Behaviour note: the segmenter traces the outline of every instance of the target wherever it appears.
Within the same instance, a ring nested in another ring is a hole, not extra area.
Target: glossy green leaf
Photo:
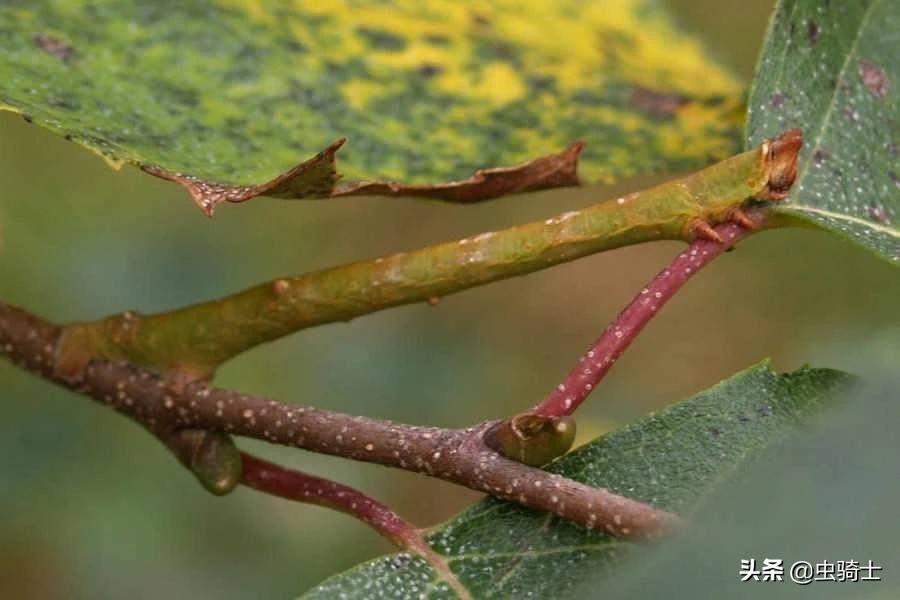
[[[469,201],[535,187],[572,184],[579,147],[571,143],[586,140],[578,170],[585,180],[609,181],[632,174],[688,170],[735,153],[740,143],[741,85],[708,57],[695,39],[676,29],[660,0],[621,0],[601,3],[492,0],[478,3],[363,0],[315,2],[260,0],[187,1],[9,0],[0,4],[0,105],[104,155],[115,164],[132,163],[188,186],[197,199],[240,201],[259,194],[296,197],[346,193],[400,193]],[[510,180],[507,172],[482,174],[465,186],[403,189],[381,185],[334,188],[333,142],[344,137],[349,141],[339,154],[338,170],[349,180],[394,180],[423,186],[470,177],[477,169],[510,166],[571,149],[551,164],[538,164],[528,181]],[[310,159],[298,181],[256,187]]]
[[[900,50],[900,4],[895,0],[858,0],[851,2],[830,2],[826,0],[784,0],[778,3],[759,63],[757,76],[749,103],[748,137],[750,146],[789,127],[800,127],[807,141],[801,155],[799,173],[789,201],[778,209],[855,241],[896,264],[900,264]]]
[[[704,392],[588,444],[552,463],[549,468],[586,483],[602,487],[689,516],[698,502],[777,442],[784,440],[825,404],[848,376],[836,371],[806,369],[783,375],[773,373],[766,362],[738,374]],[[589,531],[555,517],[489,498],[433,531],[428,542],[445,557],[452,570],[474,598],[562,598],[582,583],[613,571],[634,552],[647,552],[642,544],[621,542],[597,531]],[[332,578],[305,595],[304,599],[346,598],[351,599],[450,598],[451,592],[424,560],[404,553],[373,560]]]

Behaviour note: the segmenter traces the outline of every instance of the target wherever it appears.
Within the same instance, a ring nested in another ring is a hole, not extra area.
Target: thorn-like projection
[[[730,211],[727,219],[747,229],[755,229],[756,225],[748,216],[741,207],[736,207]]]
[[[697,219],[690,224],[689,230],[694,239],[703,239],[719,243],[723,243],[723,239],[707,221],[701,219]]]

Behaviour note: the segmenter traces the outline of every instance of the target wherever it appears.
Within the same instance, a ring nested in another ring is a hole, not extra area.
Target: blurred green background
[[[0,442],[0,592],[1,598],[289,598],[328,576],[391,548],[375,534],[346,516],[241,490],[225,498],[210,497],[147,433],[108,410],[0,363],[0,392],[5,411]],[[211,222],[201,215],[182,189],[131,169],[114,172],[92,154],[4,112],[0,118],[0,297],[57,321],[94,318],[129,308],[148,313],[226,294],[265,280],[541,218],[654,183],[650,179],[509,198],[477,206],[457,207],[403,199],[352,199],[322,202],[289,202],[261,199],[242,206],[224,206]],[[550,390],[629,298],[682,246],[659,243],[624,249],[446,298],[436,307],[417,305],[382,312],[353,322],[312,329],[243,355],[220,370],[218,385],[359,414],[423,424],[459,426],[521,410]],[[677,296],[622,360],[578,416],[581,442],[704,388],[768,355],[780,371],[810,363],[872,376],[894,371],[900,362],[896,308],[900,282],[893,268],[855,247],[816,231],[786,230],[757,235],[714,264]],[[240,445],[276,460],[362,488],[422,526],[440,522],[478,498],[473,492],[422,477],[242,440]],[[685,26],[698,32],[721,59],[749,80],[771,6],[770,2],[671,1]]]

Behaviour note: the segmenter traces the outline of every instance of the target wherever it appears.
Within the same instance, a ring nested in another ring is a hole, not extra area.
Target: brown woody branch
[[[619,537],[653,537],[671,528],[679,521],[677,516],[603,489],[590,487],[567,478],[507,459],[486,445],[482,437],[496,422],[487,422],[463,430],[414,426],[332,412],[309,406],[288,405],[278,401],[217,388],[202,382],[180,383],[151,370],[120,362],[92,360],[77,377],[57,375],[56,362],[60,328],[20,309],[0,302],[0,353],[22,367],[60,385],[96,399],[142,424],[162,440],[183,429],[219,431],[407,470],[440,478],[542,511],[548,511],[589,528],[599,528]]]

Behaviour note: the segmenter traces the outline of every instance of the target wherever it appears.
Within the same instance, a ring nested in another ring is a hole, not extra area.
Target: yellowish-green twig
[[[784,196],[786,171],[793,167],[799,145],[799,133],[794,131],[689,176],[646,190],[532,223],[371,260],[363,261],[263,284],[221,299],[149,316],[127,312],[94,322],[72,324],[65,327],[57,363],[60,377],[77,377],[91,358],[120,359],[172,373],[181,373],[186,380],[209,378],[219,365],[245,350],[311,326],[345,320],[393,306],[424,301],[483,284],[531,272],[594,253],[643,242],[665,239],[692,239],[698,235],[712,235],[709,225],[724,222],[748,200],[778,200]]]

